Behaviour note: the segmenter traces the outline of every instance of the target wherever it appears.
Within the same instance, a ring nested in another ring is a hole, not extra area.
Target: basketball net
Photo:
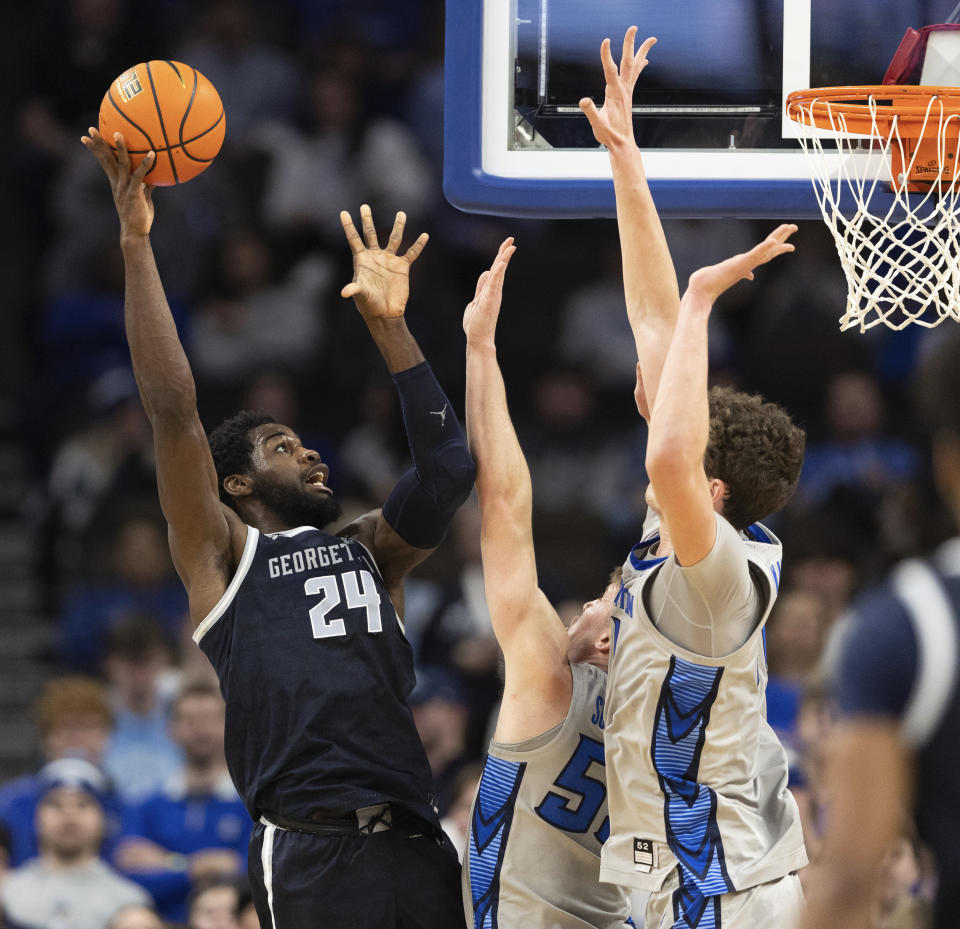
[[[846,310],[840,321],[841,330],[856,328],[863,332],[881,323],[897,331],[912,323],[931,328],[949,317],[960,322],[960,224],[957,213],[959,190],[957,166],[960,162],[960,115],[945,109],[940,98],[932,93],[924,110],[901,138],[901,118],[878,104],[871,94],[850,118],[857,128],[848,127],[847,112],[822,98],[796,104],[789,115],[802,127],[799,134],[823,218],[835,241],[848,286]],[[886,180],[892,164],[892,180]]]

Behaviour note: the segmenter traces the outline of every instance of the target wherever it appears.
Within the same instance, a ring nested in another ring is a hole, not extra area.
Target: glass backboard
[[[658,38],[634,97],[635,128],[658,206],[663,215],[810,218],[820,215],[794,125],[783,114],[787,94],[804,87],[879,83],[907,28],[946,21],[957,0],[449,0],[447,11],[444,190],[449,200],[464,210],[522,216],[614,216],[613,190],[606,153],[598,147],[577,102],[585,95],[602,102],[603,81],[598,50],[604,37],[611,37],[616,59],[626,27],[639,26],[638,42],[650,34]]]

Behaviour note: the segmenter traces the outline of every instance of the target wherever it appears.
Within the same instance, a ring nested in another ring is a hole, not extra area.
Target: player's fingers
[[[629,69],[634,60],[634,47],[635,39],[638,29],[636,26],[630,26],[627,30],[624,36],[622,50],[622,55],[620,65],[620,73],[623,74],[625,68]]]
[[[429,235],[423,232],[411,245],[404,254],[408,264],[412,264],[419,256],[429,240]]]
[[[149,150],[131,175],[134,179],[142,182],[146,174],[153,165],[156,157],[155,152]]]
[[[605,38],[602,43],[601,48],[601,59],[605,77],[607,84],[612,84],[616,82],[619,76],[617,66],[613,59],[611,51],[611,43],[609,38]]]
[[[479,301],[484,291],[491,272],[489,270],[485,270],[480,275],[478,279],[473,300],[474,304]]]
[[[782,224],[768,237],[782,243],[786,242],[789,237],[798,230],[798,226],[795,224]]]
[[[364,239],[368,248],[375,249],[379,249],[379,243],[374,223],[372,217],[372,212],[370,206],[366,204],[362,204],[360,208],[361,223],[363,231]]]
[[[507,267],[512,256],[516,250],[516,246],[511,244],[505,248],[501,248],[493,267],[494,271],[501,283]]]
[[[587,117],[592,128],[598,126],[599,114],[595,102],[590,97],[584,97],[579,102],[579,107]]]
[[[87,135],[81,137],[81,142],[96,158],[108,176],[112,181],[116,168],[116,159],[113,153],[100,134],[91,126]]]
[[[503,254],[514,242],[514,236],[509,236],[500,244],[497,255],[495,261],[500,258]]]
[[[634,57],[634,63],[638,74],[645,68],[648,63],[647,57],[650,50],[657,42],[657,37],[648,37],[641,45]]]
[[[346,210],[340,212],[340,218],[342,226],[344,230],[348,245],[350,247],[352,254],[356,255],[364,250],[363,242],[354,225],[352,218]]]
[[[359,284],[355,282],[351,282],[343,287],[341,291],[341,297],[346,299],[352,297],[361,291],[361,288]]]
[[[403,232],[406,220],[406,214],[401,211],[396,214],[395,221],[386,246],[386,251],[391,254],[396,254],[402,241]]]
[[[116,146],[117,160],[118,163],[125,173],[129,173],[130,163],[129,156],[123,135],[119,132],[114,132],[114,141]]]

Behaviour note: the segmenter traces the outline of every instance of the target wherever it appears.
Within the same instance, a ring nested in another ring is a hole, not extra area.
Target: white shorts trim
[[[272,872],[274,837],[277,827],[261,818],[261,822],[265,824],[261,853],[261,861],[263,872],[263,879],[270,918],[270,926],[264,929],[276,929],[276,923],[273,906],[273,876]]]
[[[247,526],[247,535],[241,558],[236,571],[227,588],[215,606],[199,624],[194,631],[192,637],[195,642],[199,644],[202,638],[219,619],[233,600],[239,588],[246,576],[251,566],[255,553],[260,533],[257,529],[251,526]]]

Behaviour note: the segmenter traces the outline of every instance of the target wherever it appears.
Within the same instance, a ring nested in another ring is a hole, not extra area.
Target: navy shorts
[[[464,921],[459,862],[451,841],[443,834],[407,828],[390,829],[372,834],[325,835],[307,834],[257,822],[249,844],[249,873],[261,929],[463,929]]]

